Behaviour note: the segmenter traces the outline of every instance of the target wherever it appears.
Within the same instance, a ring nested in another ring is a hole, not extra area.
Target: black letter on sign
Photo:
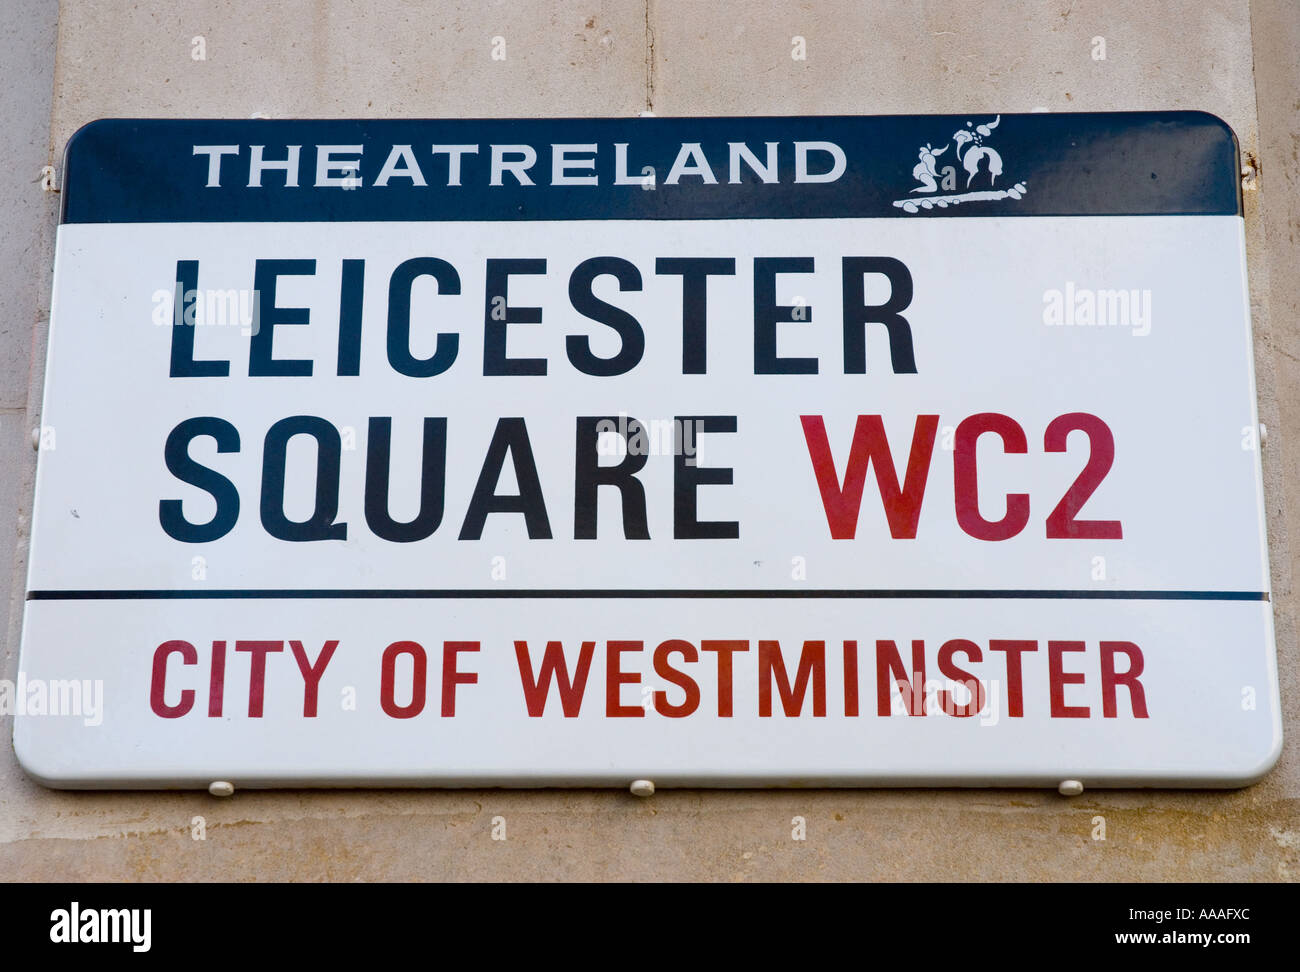
[[[307,325],[309,321],[309,310],[305,308],[280,308],[275,304],[278,277],[282,275],[314,275],[316,263],[315,259],[281,260],[260,260],[255,261],[254,284],[254,320],[250,346],[249,375],[254,377],[271,376],[311,376],[313,364],[310,360],[282,360],[273,358],[274,328],[279,325]]]
[[[542,320],[542,309],[537,307],[508,307],[508,284],[510,274],[544,274],[546,270],[546,259],[487,259],[486,264],[484,347],[484,376],[511,375],[546,375],[546,360],[538,358],[507,358],[507,324],[540,324]]]
[[[365,261],[362,259],[344,259],[342,263],[342,272],[340,288],[340,313],[337,372],[339,376],[359,376]]]
[[[656,274],[682,274],[683,303],[682,318],[683,329],[682,374],[705,374],[707,366],[707,279],[709,275],[735,275],[735,262],[733,258],[661,258],[656,259]]]
[[[443,373],[453,364],[458,352],[459,335],[454,333],[438,333],[434,354],[426,359],[417,359],[410,353],[411,307],[411,290],[415,278],[425,275],[433,277],[437,283],[438,294],[457,295],[461,292],[459,275],[451,264],[441,259],[425,257],[405,261],[395,269],[390,279],[387,342],[387,353],[390,364],[399,373],[413,377],[429,377]]]
[[[391,417],[371,417],[369,421],[365,494],[365,517],[370,530],[381,538],[393,542],[410,542],[424,539],[435,532],[441,523],[444,507],[446,460],[446,417],[425,417],[423,427],[423,452],[419,511],[413,520],[404,523],[393,520],[389,512],[391,425]]]
[[[576,422],[574,539],[595,539],[597,535],[598,486],[611,485],[620,489],[624,536],[628,539],[649,539],[645,491],[642,483],[634,475],[646,465],[648,449],[636,447],[635,443],[647,443],[647,433],[643,425],[635,419],[624,416],[621,420],[617,417],[578,417]],[[602,432],[620,435],[631,446],[621,462],[606,466],[600,465],[599,440]]]
[[[892,257],[844,257],[842,270],[844,369],[846,374],[864,374],[866,369],[865,323],[883,323],[888,331],[892,369],[896,373],[917,373],[910,324],[899,313],[910,305],[913,294],[913,284],[911,274],[902,262]],[[864,276],[868,273],[884,274],[890,282],[891,292],[886,304],[866,306]]]
[[[600,358],[591,352],[588,336],[566,336],[566,346],[568,357],[575,367],[586,374],[602,377],[624,374],[637,365],[643,356],[645,343],[643,331],[640,324],[631,314],[594,296],[591,285],[597,276],[608,274],[616,277],[621,291],[640,291],[642,287],[641,274],[631,262],[615,257],[599,257],[586,260],[575,268],[569,282],[569,300],[576,311],[591,319],[607,325],[617,333],[621,342],[620,352],[610,358]]]
[[[805,303],[799,307],[776,304],[776,279],[777,274],[810,273],[814,272],[814,259],[810,257],[790,258],[755,258],[754,263],[754,374],[818,374],[818,361],[814,358],[780,358],[777,354],[777,323],[807,323],[812,321],[812,308]],[[796,317],[796,311],[803,312]]]
[[[208,542],[221,538],[233,528],[239,514],[240,500],[237,488],[224,476],[194,461],[188,454],[189,443],[196,437],[207,435],[215,439],[218,453],[238,452],[240,448],[239,434],[235,427],[225,420],[213,417],[195,417],[183,421],[174,428],[167,438],[164,454],[167,468],[177,479],[209,492],[216,502],[216,513],[207,524],[191,524],[183,515],[181,500],[162,500],[159,504],[159,521],[164,530],[171,538],[188,543]]]
[[[173,298],[172,333],[170,368],[170,377],[224,377],[229,375],[229,361],[195,361],[193,357],[194,345],[194,327],[197,322],[197,306],[200,296],[197,286],[199,265],[197,260],[177,261],[176,277]]]
[[[481,538],[487,515],[496,512],[522,512],[530,539],[551,539],[552,535],[524,417],[508,417],[499,419],[459,536],[459,540],[476,540]],[[520,496],[498,496],[495,491],[508,451],[511,455]]]
[[[346,539],[347,524],[334,522],[338,511],[341,451],[340,437],[334,426],[323,418],[312,416],[292,416],[275,423],[268,431],[264,444],[261,502],[261,521],[268,534],[278,539],[299,542],[334,539]],[[301,434],[311,435],[317,442],[317,454],[314,509],[309,520],[299,522],[289,520],[284,513],[287,444],[292,437]]]
[[[699,521],[696,489],[699,485],[716,484],[733,484],[733,470],[728,467],[699,467],[695,462],[698,451],[698,432],[737,432],[737,416],[680,416],[675,419],[677,442],[674,459],[674,539],[734,539],[739,537],[739,523],[734,521]],[[685,449],[682,441],[689,424],[695,448]]]

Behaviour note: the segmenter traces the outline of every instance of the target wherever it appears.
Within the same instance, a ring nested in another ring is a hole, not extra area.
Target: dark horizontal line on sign
[[[1269,601],[1267,591],[1162,590],[900,589],[776,589],[637,589],[615,590],[552,589],[530,590],[486,588],[480,589],[238,589],[176,590],[156,589],[110,590],[39,590],[28,592],[27,600],[110,600],[333,599],[771,599],[1010,599]]]

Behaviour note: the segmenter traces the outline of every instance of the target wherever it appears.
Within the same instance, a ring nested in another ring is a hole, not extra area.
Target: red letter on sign
[[[956,428],[954,454],[954,481],[956,516],[961,529],[973,538],[992,541],[1004,540],[1017,535],[1025,526],[1029,517],[1029,496],[1025,494],[1007,494],[1006,499],[1006,513],[999,521],[988,521],[981,514],[979,508],[977,462],[976,456],[978,439],[985,431],[1000,435],[1006,453],[1022,454],[1027,452],[1027,440],[1022,428],[1010,417],[996,413],[981,413],[964,419]]]
[[[1102,641],[1100,645],[1101,655],[1101,676],[1104,718],[1115,718],[1117,714],[1116,685],[1122,684],[1128,687],[1134,718],[1148,718],[1144,689],[1138,680],[1144,669],[1144,661],[1140,648],[1131,642]],[[1128,655],[1128,670],[1123,673],[1116,673],[1114,655],[1119,652]]]
[[[245,651],[250,652],[250,675],[248,716],[259,719],[263,714],[266,655],[270,652],[283,652],[283,641],[236,641],[235,648],[236,652]]]
[[[1085,650],[1085,643],[1081,641],[1049,641],[1049,681],[1051,714],[1052,718],[1086,718],[1090,716],[1090,709],[1086,706],[1067,706],[1064,697],[1064,685],[1069,684],[1082,684],[1086,677],[1081,673],[1066,673],[1063,669],[1063,652],[1081,652]]]
[[[422,711],[425,703],[427,663],[426,655],[421,645],[411,641],[400,641],[389,645],[382,656],[380,706],[388,716],[399,719],[412,718]],[[398,654],[408,654],[412,657],[413,669],[411,700],[406,706],[398,706],[395,700],[395,666]]]
[[[218,718],[223,715],[225,661],[226,661],[226,642],[222,640],[214,640],[210,670],[210,684],[208,716]]]
[[[892,676],[903,698],[907,713],[912,716],[925,715],[925,661],[923,640],[912,640],[912,682],[905,669],[896,644],[891,640],[878,640],[876,644],[877,654],[877,682],[878,716],[888,716],[892,715],[892,702],[889,681]]]
[[[999,640],[995,639],[990,641],[990,650],[1006,652],[1006,662],[1008,705],[1008,717],[1023,718],[1023,682],[1021,653],[1026,652],[1037,652],[1037,642],[1030,640]]]
[[[956,704],[952,693],[945,689],[938,691],[938,701],[943,712],[956,717],[971,717],[982,711],[986,700],[983,683],[973,675],[953,663],[953,656],[959,652],[964,653],[972,663],[980,663],[983,654],[975,643],[964,639],[954,639],[947,642],[941,647],[938,657],[938,667],[944,677],[966,687],[971,693],[970,702],[960,706]]]
[[[915,539],[939,420],[939,415],[919,415],[916,421],[904,484],[900,490],[895,466],[880,415],[859,415],[841,488],[826,433],[823,416],[801,416],[803,430],[833,539],[854,539],[868,466],[873,466],[892,538]]]
[[[844,640],[843,645],[843,661],[845,704],[845,717],[851,717],[859,716],[858,654],[858,645],[856,640]]]
[[[640,674],[621,671],[620,663],[621,653],[643,650],[643,641],[608,641],[607,645],[606,664],[606,674],[607,686],[606,697],[607,717],[643,717],[647,714],[641,705],[628,706],[621,704],[620,697],[621,686],[625,684],[640,684]]]
[[[775,680],[786,716],[800,716],[810,677],[813,685],[813,715],[820,718],[826,715],[825,641],[805,641],[794,686],[791,687],[778,640],[759,640],[759,717],[770,717],[772,713],[772,685]]]
[[[464,651],[480,651],[480,642],[471,642],[449,641],[444,643],[442,700],[441,713],[442,717],[455,717],[455,685],[460,684],[475,684],[479,681],[477,673],[462,673],[457,670],[457,653]]]
[[[317,717],[319,682],[338,645],[338,640],[326,641],[314,664],[309,663],[303,644],[299,641],[290,641],[290,645],[304,680],[304,702],[303,713],[304,717]]]
[[[184,665],[196,665],[198,659],[196,650],[192,644],[177,639],[160,644],[154,655],[150,697],[151,706],[155,714],[164,718],[178,718],[189,712],[193,705],[195,694],[192,689],[184,689],[181,694],[180,702],[172,707],[165,702],[165,679],[167,662],[171,654],[180,653]]]
[[[657,676],[683,689],[685,693],[685,699],[681,704],[675,706],[668,703],[666,691],[655,691],[654,696],[655,710],[662,716],[676,718],[689,716],[698,708],[701,696],[700,690],[694,679],[669,665],[669,654],[681,653],[685,662],[692,663],[698,662],[698,653],[692,643],[677,638],[663,641],[657,648],[654,655],[654,669]]]
[[[534,678],[527,641],[517,640],[515,646],[527,710],[530,717],[540,717],[544,713],[553,674],[557,684],[564,716],[568,718],[577,717],[580,712],[586,683],[594,651],[595,641],[583,641],[574,678],[570,679],[561,641],[548,641],[539,673]]]
[[[701,642],[701,650],[717,652],[718,717],[733,717],[733,666],[732,653],[739,651],[749,651],[749,643],[745,640],[705,640]]]

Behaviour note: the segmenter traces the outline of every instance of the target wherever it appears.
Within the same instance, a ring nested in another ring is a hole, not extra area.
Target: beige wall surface
[[[39,144],[7,146],[6,225],[0,331],[0,577],[12,590],[0,678],[16,675],[34,455],[26,436],[38,425],[57,195],[40,191],[39,166],[58,163],[70,133],[96,117],[410,117],[704,115],[1202,109],[1227,119],[1258,169],[1257,190],[1246,193],[1246,226],[1261,417],[1271,431],[1263,457],[1285,726],[1300,728],[1294,561],[1286,534],[1300,535],[1300,243],[1300,5],[1292,0],[1055,0],[818,2],[650,0],[499,2],[392,0],[62,0],[57,26],[36,16],[0,38],[6,132],[36,129]],[[306,880],[647,879],[768,880],[1295,880],[1300,877],[1300,749],[1290,740],[1275,771],[1254,787],[1232,792],[1090,791],[1072,800],[1042,791],[663,791],[646,800],[615,791],[338,791],[242,792],[227,801],[196,793],[71,793],[46,790],[26,778],[13,759],[10,717],[0,719],[0,879]],[[791,840],[794,817],[806,819],[807,840]],[[492,840],[494,817],[506,819],[507,840]],[[791,58],[795,36],[805,38],[807,60]],[[505,60],[491,58],[493,37],[505,38]],[[193,59],[199,36],[207,59]]]

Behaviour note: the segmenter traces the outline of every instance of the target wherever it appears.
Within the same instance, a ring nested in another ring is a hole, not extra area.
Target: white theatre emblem
[[[911,197],[894,201],[893,205],[913,214],[920,209],[943,208],[969,201],[992,201],[1006,198],[1019,199],[1027,190],[1023,181],[1005,190],[996,189],[996,182],[1003,172],[1002,158],[998,152],[983,142],[1001,122],[999,114],[992,122],[975,126],[969,120],[964,128],[955,132],[947,145],[937,151],[929,142],[918,149],[919,162],[913,169],[913,176],[920,185],[910,190],[912,194],[926,194],[944,190],[958,190],[958,176],[955,166],[938,167],[938,158],[955,146],[954,157],[966,172],[965,189],[943,195]],[[986,177],[989,189],[972,188]]]

